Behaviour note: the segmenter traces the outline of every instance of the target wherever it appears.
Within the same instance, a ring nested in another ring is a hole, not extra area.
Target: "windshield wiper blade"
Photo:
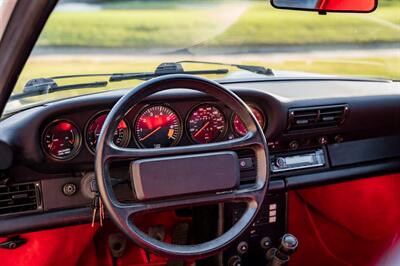
[[[156,68],[155,72],[112,73],[83,74],[65,75],[55,76],[47,78],[38,78],[28,81],[24,88],[22,93],[10,96],[10,100],[14,100],[26,97],[35,96],[59,91],[75,89],[95,88],[108,86],[108,81],[101,81],[59,86],[54,80],[61,79],[91,77],[109,77],[109,82],[113,82],[136,79],[145,80],[164,75],[171,74],[189,74],[196,75],[219,74],[225,74],[230,71],[227,69],[206,70],[184,71],[181,64],[177,63],[162,63]]]
[[[230,71],[227,69],[204,70],[184,71],[181,64],[173,62],[174,63],[163,63],[158,66],[154,72],[121,73],[84,74],[64,75],[49,77],[51,78],[37,78],[28,81],[24,87],[22,93],[11,95],[9,101],[16,100],[23,98],[35,96],[61,91],[77,89],[96,88],[108,86],[108,82],[113,82],[136,79],[145,80],[164,75],[173,74],[189,74],[196,75],[219,74],[225,74]],[[102,76],[108,76],[110,81],[99,81],[66,85],[59,86],[54,80],[61,79],[91,77],[100,77]]]
[[[25,85],[22,93],[11,95],[9,100],[17,100],[23,98],[41,95],[55,92],[62,91],[77,89],[97,88],[102,87],[106,87],[109,83],[106,81],[98,81],[85,83],[81,83],[65,85],[60,86],[51,78],[39,78],[37,79],[33,79],[27,82],[27,84]]]
[[[180,63],[176,63],[163,63],[158,66],[154,72],[130,73],[116,73],[110,76],[109,82],[114,82],[127,80],[138,79],[145,79],[143,80],[149,79],[155,77],[171,74],[188,74],[197,75],[220,74],[225,74],[229,72],[229,69],[204,70],[184,71],[182,66]]]
[[[147,73],[138,73],[124,74],[124,73],[112,75],[109,80],[110,82],[114,82],[127,80],[138,79],[144,79],[144,80],[164,75],[168,75],[166,74],[160,74],[149,72]],[[168,73],[171,74],[187,74],[197,75],[218,74],[225,74],[229,72],[228,70],[224,69],[219,69],[217,70],[208,70],[188,71],[180,72]]]
[[[273,69],[263,67],[263,66],[246,65],[240,64],[234,64],[215,62],[206,61],[190,60],[183,60],[181,61],[175,62],[180,64],[184,63],[199,64],[207,64],[225,66],[229,66],[248,71],[253,73],[271,76],[275,75],[274,74],[272,70]]]

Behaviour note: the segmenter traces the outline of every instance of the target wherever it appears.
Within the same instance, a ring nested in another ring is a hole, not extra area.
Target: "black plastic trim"
[[[330,77],[315,77],[309,76],[311,77],[285,77],[263,78],[265,77],[259,78],[254,78],[248,79],[250,78],[236,79],[224,79],[214,80],[222,85],[229,84],[250,83],[263,82],[271,82],[294,81],[341,81],[364,82],[372,82],[385,83],[389,83],[394,82],[391,80],[375,78],[369,78],[347,77],[334,76]]]
[[[400,158],[396,160],[392,160],[377,162],[373,164],[366,164],[355,166],[354,165],[333,170],[313,173],[311,174],[300,175],[286,178],[285,180],[287,189],[290,190],[307,187],[318,186],[322,185],[335,183],[357,179],[371,177],[379,175],[384,174],[392,173],[400,171]]]
[[[389,136],[359,140],[329,145],[328,146],[328,152],[330,156],[331,162],[332,167],[339,166],[349,165],[359,163],[364,163],[370,161],[400,157],[400,135],[393,136]]]
[[[3,236],[20,233],[30,232],[53,228],[79,224],[88,223],[91,221],[91,208],[79,208],[77,209],[65,210],[61,211],[51,212],[27,216],[23,216],[1,219],[0,226],[0,235]]]

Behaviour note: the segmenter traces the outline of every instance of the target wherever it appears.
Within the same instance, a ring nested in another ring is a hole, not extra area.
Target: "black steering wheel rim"
[[[226,247],[240,236],[251,224],[260,209],[262,203],[267,194],[269,177],[267,142],[260,126],[248,106],[235,94],[214,81],[195,76],[179,74],[163,76],[146,81],[124,95],[112,108],[103,125],[97,144],[95,159],[95,170],[99,191],[103,202],[112,220],[126,235],[140,246],[156,254],[175,259],[197,259],[217,253]],[[212,193],[207,195],[193,196],[167,200],[126,204],[118,201],[113,191],[109,173],[109,165],[111,161],[126,160],[135,160],[139,158],[157,157],[170,155],[197,154],[212,151],[219,151],[234,150],[239,148],[252,148],[255,154],[257,173],[256,180],[253,186],[223,193]],[[215,143],[156,149],[144,149],[120,148],[113,144],[113,133],[119,122],[127,111],[138,104],[148,96],[161,91],[175,88],[193,89],[210,95],[223,103],[237,113],[248,130],[247,134],[241,138]],[[157,211],[181,207],[217,203],[222,202],[247,202],[247,208],[239,221],[223,234],[212,240],[197,245],[177,245],[161,242],[150,237],[144,233],[134,225],[131,216],[140,212]]]

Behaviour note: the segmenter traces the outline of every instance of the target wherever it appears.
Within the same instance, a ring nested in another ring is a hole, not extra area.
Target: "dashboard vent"
[[[22,184],[0,185],[0,215],[12,214],[24,212],[29,212],[38,210],[40,204],[39,200],[39,184],[35,183],[24,183]]]
[[[288,129],[292,130],[313,129],[316,128],[338,126],[343,123],[347,113],[348,109],[348,105],[336,105],[334,106],[325,106],[315,107],[297,108],[289,109],[289,124]]]

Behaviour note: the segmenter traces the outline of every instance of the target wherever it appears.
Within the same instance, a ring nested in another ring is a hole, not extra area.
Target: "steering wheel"
[[[144,249],[162,256],[178,259],[196,259],[209,256],[222,250],[239,237],[251,224],[259,210],[267,192],[269,179],[267,142],[260,126],[249,108],[239,97],[219,84],[208,79],[188,75],[178,74],[158,77],[144,82],[124,95],[114,106],[108,115],[103,125],[98,141],[95,158],[95,170],[98,187],[102,200],[113,222],[132,240]],[[174,88],[186,88],[202,92],[212,96],[236,112],[243,122],[247,129],[247,134],[239,138],[214,143],[151,149],[123,148],[116,146],[113,142],[114,131],[125,113],[148,96],[161,91]],[[245,202],[247,206],[241,219],[223,234],[212,240],[203,243],[192,245],[177,245],[162,242],[150,237],[135,226],[132,216],[139,213],[218,203],[226,202]],[[138,200],[132,203],[123,203],[118,200],[112,188],[109,171],[110,163],[120,161],[131,161],[130,174],[134,192]],[[253,185],[244,187],[239,186],[240,171],[238,158],[234,150],[254,150],[256,170],[256,180]],[[215,171],[218,175],[209,179],[205,176],[200,177],[197,172],[202,170],[196,166],[196,161],[207,162],[207,172]],[[163,185],[161,189],[164,194],[160,199],[159,189],[155,187],[153,181]],[[186,169],[180,170],[177,165],[183,166],[187,165]],[[169,176],[167,180],[161,180],[164,174]],[[138,193],[143,197],[137,197]]]

